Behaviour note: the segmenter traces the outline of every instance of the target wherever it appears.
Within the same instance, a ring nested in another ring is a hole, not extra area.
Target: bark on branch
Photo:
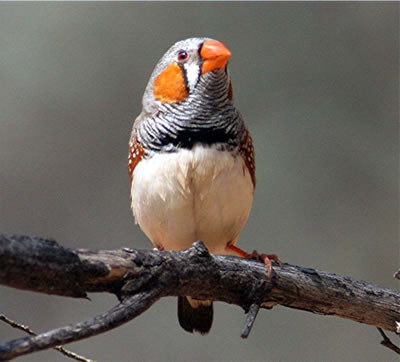
[[[45,332],[36,336],[17,339],[0,346],[0,360],[6,360],[25,354],[80,340],[109,330],[129,321],[142,313],[161,297],[187,295],[235,304],[247,310],[257,304],[266,309],[278,304],[288,307],[325,315],[334,315],[394,332],[400,319],[400,292],[348,277],[293,265],[274,266],[273,280],[268,280],[264,265],[258,262],[229,256],[218,256],[210,255],[202,242],[197,242],[188,250],[176,252],[132,249],[95,251],[80,249],[75,250],[62,247],[53,240],[23,236],[0,236],[0,284],[20,289],[64,296],[85,298],[89,292],[113,292],[121,301],[114,308],[87,321]]]

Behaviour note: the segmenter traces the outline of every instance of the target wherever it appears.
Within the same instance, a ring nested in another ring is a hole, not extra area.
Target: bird
[[[131,184],[131,207],[136,221],[157,250],[185,250],[198,240],[203,240],[210,253],[221,255],[232,254],[244,257],[254,257],[236,246],[239,235],[246,223],[252,206],[256,182],[255,169],[255,155],[252,138],[243,118],[233,102],[232,84],[227,64],[232,52],[221,42],[207,37],[195,37],[179,41],[170,47],[155,66],[145,90],[142,101],[142,110],[134,122],[129,144],[128,168]],[[188,332],[206,334],[210,331],[213,319],[213,301],[178,296],[178,317],[181,327]],[[271,260],[280,261],[274,254],[260,254],[270,276],[272,269]]]

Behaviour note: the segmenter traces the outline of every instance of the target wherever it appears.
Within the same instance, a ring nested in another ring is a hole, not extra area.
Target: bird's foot
[[[278,262],[277,263],[281,266],[282,266],[282,262],[278,257],[276,254],[269,254],[259,253],[255,250],[250,254],[249,254],[248,258],[257,260],[261,261],[265,264],[267,271],[267,272],[269,279],[272,279],[272,268],[273,270],[272,261]]]
[[[227,250],[240,257],[246,258],[253,259],[263,262],[265,265],[267,270],[267,274],[269,279],[272,279],[272,268],[273,270],[272,261],[278,262],[277,263],[281,266],[282,266],[282,262],[278,257],[276,254],[269,254],[259,253],[255,250],[251,253],[249,253],[231,244],[228,244],[226,248]]]

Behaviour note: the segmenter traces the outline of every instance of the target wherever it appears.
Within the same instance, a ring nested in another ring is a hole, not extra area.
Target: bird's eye
[[[180,50],[178,53],[177,57],[178,61],[183,61],[187,59],[188,55],[188,53],[184,50]]]

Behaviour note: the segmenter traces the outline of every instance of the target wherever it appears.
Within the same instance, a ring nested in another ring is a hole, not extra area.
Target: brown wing
[[[254,189],[256,185],[255,166],[255,155],[253,143],[252,138],[248,130],[246,129],[239,151],[243,158],[246,166],[249,171],[253,183]]]
[[[138,142],[136,136],[133,134],[130,141],[129,145],[128,166],[128,170],[131,183],[133,179],[133,174],[134,170],[137,165],[141,160],[144,154],[144,150],[142,146]]]

